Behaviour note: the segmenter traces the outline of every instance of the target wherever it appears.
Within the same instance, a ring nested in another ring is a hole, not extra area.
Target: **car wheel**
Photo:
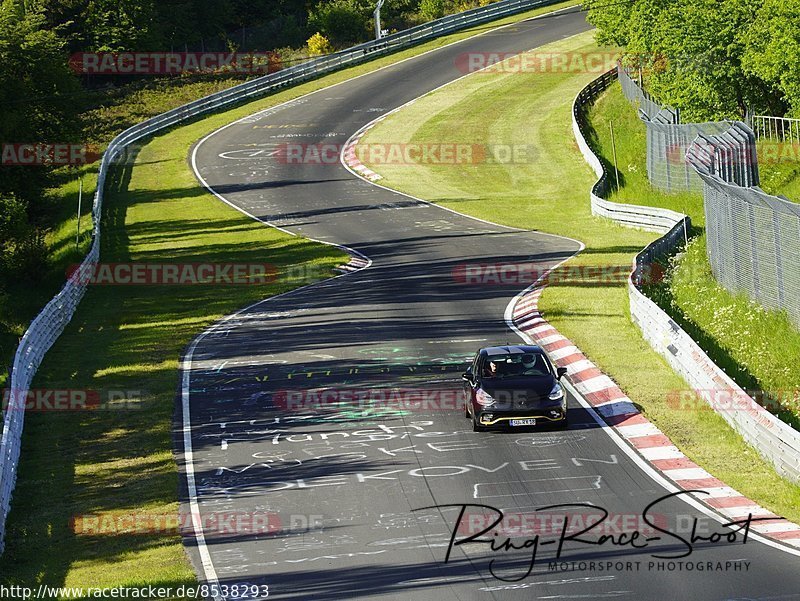
[[[465,418],[469,419],[472,417],[469,408],[469,404],[470,402],[468,398],[465,398],[464,406]]]
[[[477,415],[473,415],[472,418],[472,428],[473,432],[482,432],[486,430],[486,428],[482,426],[478,423]]]

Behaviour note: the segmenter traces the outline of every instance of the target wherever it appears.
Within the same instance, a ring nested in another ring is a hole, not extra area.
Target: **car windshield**
[[[500,378],[512,376],[543,376],[551,374],[545,358],[541,353],[520,353],[509,355],[491,355],[487,356],[484,366],[484,377],[493,378]]]

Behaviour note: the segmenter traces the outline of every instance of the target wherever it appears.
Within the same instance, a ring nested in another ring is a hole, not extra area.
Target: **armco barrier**
[[[677,213],[669,212],[678,217],[664,235],[649,245],[636,256],[628,285],[631,317],[653,349],[663,356],[677,373],[703,398],[751,445],[766,459],[773,464],[777,472],[795,482],[800,482],[800,433],[764,409],[719,368],[687,333],[637,287],[636,274],[649,273],[651,264],[656,260],[663,259],[684,242],[686,232],[690,226],[689,217]],[[607,73],[582,90],[576,98],[573,108],[573,128],[578,145],[585,158],[601,179],[605,174],[602,163],[589,146],[583,133],[585,108],[577,105],[589,103],[603,89],[608,86]],[[735,403],[726,404],[722,407],[716,402],[720,397],[735,399]],[[591,192],[594,214],[595,194],[599,181],[593,187]],[[615,219],[616,203],[611,203],[610,218]],[[650,207],[633,207],[649,211]]]
[[[100,224],[104,183],[109,167],[129,144],[191,118],[265,94],[285,86],[296,84],[344,67],[349,66],[462,29],[534,8],[554,4],[560,0],[504,0],[495,3],[438,19],[383,38],[302,63],[268,75],[245,82],[156,116],[128,129],[113,139],[102,157],[93,207],[93,239],[91,247],[79,270],[88,270],[100,257]],[[24,401],[34,376],[44,356],[70,321],[85,291],[87,278],[77,277],[68,282],[32,322],[22,339],[15,355],[9,387],[11,391],[0,441],[0,553],[4,550],[5,526],[16,476],[24,414]]]
[[[592,214],[611,219],[625,226],[661,233],[667,232],[686,216],[670,210],[652,207],[625,204],[612,202],[603,198],[610,189],[609,176],[600,160],[589,147],[584,133],[587,127],[586,110],[596,97],[612,83],[618,75],[615,67],[591,82],[579,92],[573,104],[572,119],[573,132],[580,150],[588,164],[592,167],[598,179],[590,191],[590,195]]]
[[[631,317],[640,328],[645,338],[689,384],[696,391],[715,408],[719,408],[720,400],[728,398],[735,399],[733,403],[721,402],[722,406],[718,413],[751,445],[766,459],[774,465],[777,472],[795,482],[800,482],[800,433],[759,405],[712,361],[692,338],[662,310],[639,290],[631,279],[628,283]],[[681,245],[684,237],[679,223],[672,231],[649,246],[636,257],[635,266],[637,274],[647,268],[650,262],[667,254],[671,248]]]

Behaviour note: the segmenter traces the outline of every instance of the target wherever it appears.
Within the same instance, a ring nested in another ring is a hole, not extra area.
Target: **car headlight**
[[[493,405],[495,401],[493,397],[481,389],[478,389],[476,393],[476,402],[482,406],[488,406]]]
[[[557,382],[556,382],[550,392],[548,398],[553,401],[562,399],[564,392],[562,386]]]

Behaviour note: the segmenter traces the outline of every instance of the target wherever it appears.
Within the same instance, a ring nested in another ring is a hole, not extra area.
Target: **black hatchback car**
[[[479,350],[467,371],[463,374],[465,398],[465,416],[472,421],[473,431],[480,431],[493,427],[508,426],[514,428],[550,424],[566,428],[568,424],[566,398],[565,392],[559,381],[566,372],[566,368],[555,368],[541,347],[524,345],[490,347]]]

